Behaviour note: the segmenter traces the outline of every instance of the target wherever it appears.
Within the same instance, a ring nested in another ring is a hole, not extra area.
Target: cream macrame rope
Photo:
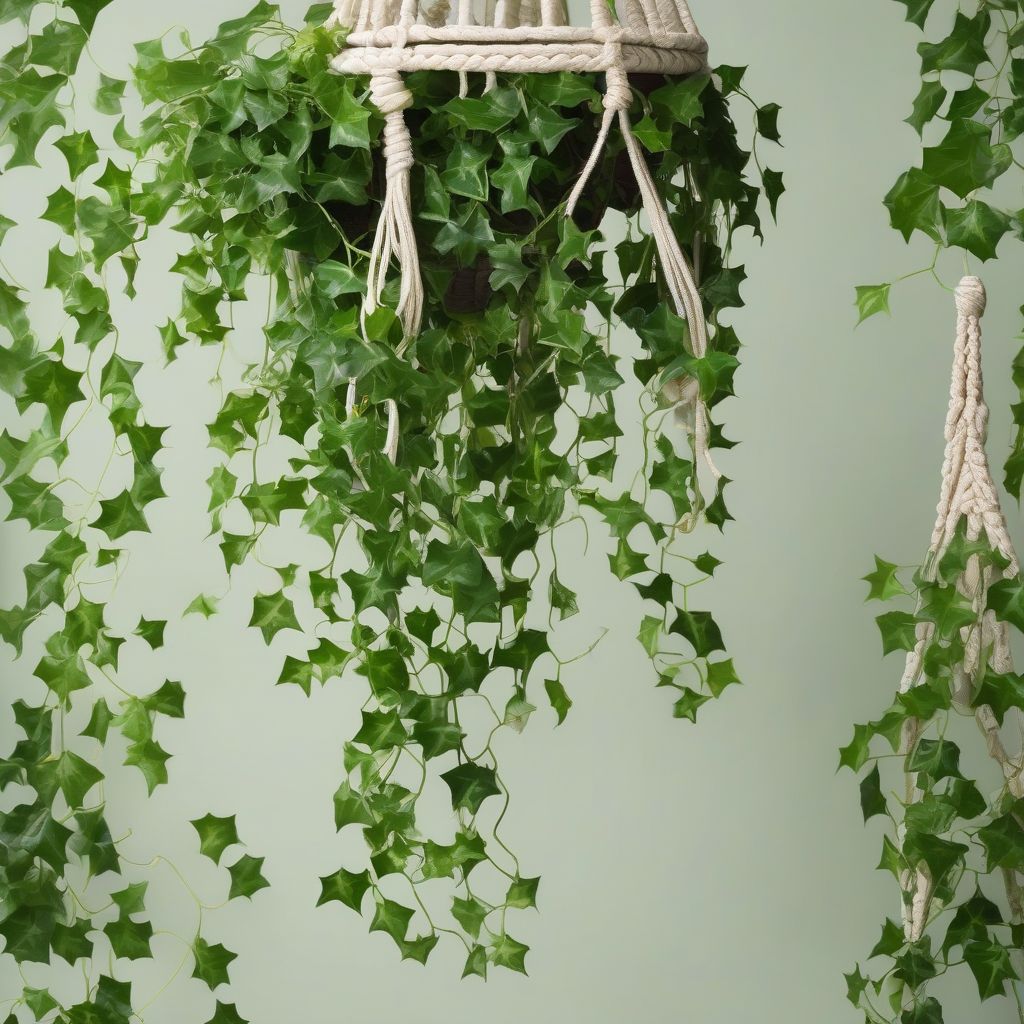
[[[961,631],[966,650],[962,664],[954,669],[953,699],[962,708],[969,709],[978,681],[983,651],[988,651],[988,661],[998,674],[1013,671],[1007,626],[986,610],[988,590],[998,577],[1009,578],[1019,574],[1019,563],[1009,534],[985,451],[988,411],[983,394],[980,321],[986,306],[986,291],[978,277],[964,277],[956,290],[957,326],[945,436],[946,443],[937,518],[925,564],[925,579],[935,580],[939,563],[962,521],[969,542],[983,537],[1010,564],[1002,574],[980,567],[978,556],[972,556],[956,584],[981,618],[981,629],[974,625]],[[903,917],[905,937],[912,942],[922,937],[934,904],[934,884],[925,865],[903,872],[900,882],[905,894]],[[1021,758],[1010,756],[1003,743],[998,722],[990,706],[973,709],[989,754],[998,765],[1013,796],[1024,796]],[[908,654],[899,692],[905,692],[922,682],[923,655],[934,634],[933,623],[918,623],[915,648]],[[1015,923],[1023,920],[1024,898],[1017,872],[1004,871],[1004,879]],[[911,718],[904,725],[900,753],[907,757],[917,744],[923,724]],[[907,803],[921,798],[914,774],[908,776]]]

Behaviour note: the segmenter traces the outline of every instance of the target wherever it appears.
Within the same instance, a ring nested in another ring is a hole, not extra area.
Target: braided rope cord
[[[988,705],[969,709],[983,670],[983,654],[996,673],[1007,673],[1013,668],[1008,629],[987,606],[988,589],[999,579],[1019,575],[1020,565],[1012,543],[985,452],[989,411],[983,396],[980,321],[986,307],[986,292],[978,277],[964,277],[956,289],[957,324],[945,436],[946,443],[937,516],[924,569],[925,580],[935,581],[939,562],[962,524],[969,542],[983,538],[1009,563],[1004,571],[981,567],[978,556],[972,555],[956,584],[960,592],[971,601],[981,623],[960,631],[966,652],[953,674],[953,702],[974,716],[983,736],[989,756],[998,764],[1011,795],[1024,797],[1024,770],[1019,757],[1010,756],[1004,745],[996,716]],[[909,942],[922,938],[934,906],[934,883],[926,864],[902,872],[904,934]],[[933,623],[918,623],[915,648],[908,653],[899,692],[905,692],[922,683],[924,654],[936,631]],[[1014,922],[1024,921],[1024,894],[1018,872],[1007,869],[1002,873]],[[922,733],[922,720],[911,718],[904,725],[899,752],[906,758],[913,752]],[[907,775],[907,806],[923,798],[915,774]]]

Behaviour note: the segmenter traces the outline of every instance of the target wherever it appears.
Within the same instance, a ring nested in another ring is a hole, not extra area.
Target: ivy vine
[[[997,249],[1006,254],[1010,239],[1024,242],[1024,214],[1017,202],[1024,179],[1017,141],[1024,132],[1024,5],[1018,0],[973,0],[959,4],[954,12],[929,19],[936,0],[895,0],[906,8],[906,19],[921,29],[936,28],[916,49],[920,59],[921,86],[906,121],[923,141],[919,163],[900,175],[884,199],[892,226],[908,243],[918,232],[934,242],[934,256],[928,264],[891,282],[856,288],[860,320],[890,310],[891,289],[898,283],[926,273],[938,279],[939,257],[948,250],[959,254],[965,266],[973,258],[983,262],[997,258]],[[1020,498],[1024,484],[1024,401],[1013,406],[1014,441],[1005,465],[1004,485],[1010,493]],[[1014,360],[1013,380],[1024,399],[1024,348]]]
[[[1014,872],[1024,866],[1024,828],[1021,823],[1021,804],[1008,777],[992,792],[988,775],[975,776],[970,759],[962,760],[960,723],[981,708],[991,708],[999,725],[1024,706],[1021,678],[990,663],[987,649],[969,694],[959,691],[966,646],[980,637],[986,613],[1019,630],[1024,628],[1024,584],[1019,576],[992,585],[985,601],[975,601],[962,579],[970,561],[983,578],[1006,569],[1009,563],[985,541],[968,541],[962,528],[943,555],[914,572],[876,557],[874,570],[866,576],[870,599],[904,605],[877,616],[884,653],[913,651],[922,635],[928,638],[921,648],[921,676],[876,720],[856,726],[852,741],[841,750],[840,765],[861,773],[860,798],[865,822],[879,815],[886,819],[879,868],[891,872],[902,887],[908,872],[926,871],[932,887],[931,910],[921,938],[909,942],[902,923],[888,918],[868,958],[882,960],[885,969],[863,973],[859,964],[846,978],[849,1001],[863,1010],[868,1023],[939,1024],[944,1020],[941,1002],[933,990],[935,981],[964,964],[974,976],[981,999],[1012,998],[1023,1021],[1017,960],[1024,945],[1024,926]],[[1009,886],[1009,904],[992,890],[992,880]],[[908,728],[916,738],[909,752],[902,751]],[[899,786],[905,772],[907,791]]]
[[[994,791],[987,776],[974,777],[972,760],[961,760],[961,722],[990,707],[998,725],[1024,708],[1020,677],[993,666],[983,643],[980,668],[965,690],[962,682],[965,645],[978,644],[986,613],[1018,630],[1024,629],[1024,584],[1018,576],[995,583],[979,601],[964,580],[969,563],[973,579],[999,578],[1009,563],[985,542],[967,541],[962,529],[940,558],[930,558],[914,572],[879,558],[868,577],[869,599],[904,605],[877,617],[884,653],[913,650],[923,635],[921,676],[877,720],[855,726],[852,742],[841,750],[840,765],[861,773],[860,794],[865,821],[881,815],[887,821],[879,869],[891,871],[903,890],[906,878],[923,871],[934,889],[922,937],[909,941],[902,924],[888,918],[868,958],[884,966],[864,973],[860,964],[846,977],[848,997],[870,1023],[942,1024],[941,979],[963,965],[974,976],[980,999],[1012,998],[1020,1021],[1024,1021],[1020,987],[1024,933],[1016,871],[1024,867],[1024,829],[1011,771]],[[939,259],[946,250],[958,251],[966,267],[972,258],[985,262],[1006,251],[1006,238],[1024,239],[1024,221],[1011,196],[1022,183],[1018,140],[1024,130],[1024,5],[1017,0],[976,0],[933,15],[934,0],[900,0],[908,20],[929,34],[918,46],[922,83],[907,121],[923,140],[920,163],[901,174],[885,198],[892,226],[909,242],[918,231],[935,243],[930,264],[897,280],[927,273],[939,280]],[[1003,479],[1007,490],[1020,497],[1024,474],[1024,406],[1014,405],[1015,436]],[[888,309],[893,282],[856,289],[861,320]],[[1024,389],[1024,350],[1014,361],[1014,383]]]
[[[324,27],[331,5],[317,3],[295,29],[264,1],[201,44],[168,36],[139,45],[131,83],[99,73],[94,108],[112,119],[116,153],[75,124],[76,68],[103,0],[40,4],[0,0],[0,22],[17,18],[32,29],[4,58],[0,96],[8,168],[31,163],[44,140],[65,154],[69,180],[51,196],[44,217],[59,228],[45,283],[60,293],[68,320],[59,337],[38,341],[22,288],[1,262],[0,300],[10,341],[0,351],[0,382],[23,416],[16,434],[0,439],[10,514],[52,540],[25,573],[25,600],[0,614],[0,636],[18,652],[40,618],[51,633],[36,674],[42,702],[15,706],[26,737],[3,764],[3,785],[25,785],[26,801],[3,819],[4,833],[28,836],[3,863],[5,951],[26,962],[93,957],[82,1007],[48,1007],[40,1017],[117,1023],[141,1013],[89,937],[104,930],[116,957],[146,954],[143,891],[118,899],[120,924],[101,930],[70,886],[82,863],[100,885],[108,872],[132,872],[102,820],[102,785],[94,752],[116,728],[151,789],[166,781],[168,753],[157,740],[161,718],[184,713],[185,689],[171,681],[149,696],[130,694],[116,671],[120,643],[162,645],[164,623],[142,620],[132,636],[116,636],[104,623],[104,599],[124,569],[123,537],[149,529],[146,507],[164,499],[159,467],[163,427],[149,423],[133,382],[146,364],[121,354],[110,294],[129,295],[147,231],[165,223],[190,239],[172,270],[181,278],[181,312],[158,329],[165,363],[193,345],[219,349],[220,408],[207,433],[221,459],[208,480],[211,556],[222,560],[227,580],[248,560],[275,568],[278,583],[252,595],[251,621],[279,661],[281,686],[355,686],[365,696],[359,729],[344,745],[333,809],[337,829],[361,828],[367,855],[322,877],[320,904],[342,903],[393,939],[403,958],[425,962],[443,934],[465,947],[465,975],[485,976],[492,965],[525,973],[527,946],[516,938],[512,912],[536,906],[539,879],[525,871],[500,834],[511,801],[497,754],[546,702],[560,725],[573,706],[562,670],[594,649],[566,650],[556,626],[579,611],[568,570],[560,566],[555,531],[574,531],[595,550],[594,521],[610,534],[609,570],[647,602],[638,636],[679,717],[695,721],[699,708],[739,681],[714,618],[694,598],[720,562],[688,544],[687,531],[698,515],[720,528],[730,518],[721,488],[705,497],[697,486],[689,424],[662,429],[696,388],[712,408],[731,394],[740,341],[722,314],[743,304],[731,241],[744,228],[759,238],[762,203],[775,212],[783,177],[760,163],[756,141],[778,143],[778,106],[753,104],[737,67],[682,81],[635,75],[634,124],[700,280],[712,341],[704,359],[685,354],[686,323],[672,313],[621,143],[612,142],[574,221],[564,218],[564,200],[592,145],[604,81],[597,75],[498,76],[492,89],[443,73],[410,74],[414,209],[426,291],[422,332],[408,344],[389,305],[360,321],[370,241],[383,192],[379,116],[368,100],[368,83],[328,73],[343,34]],[[132,484],[118,492],[60,475],[84,417],[105,417],[113,465],[130,467]],[[624,362],[642,385],[643,452],[622,451],[616,402]],[[267,308],[260,355],[253,361],[233,347],[235,311],[258,303]],[[226,980],[232,952],[198,935],[190,946],[194,972],[215,988]],[[239,841],[233,816],[194,821],[202,852],[216,861]],[[265,884],[260,859],[244,853],[230,864],[230,897],[251,896]],[[613,321],[633,329],[643,352],[631,364],[609,349]],[[299,525],[317,543],[284,562],[276,536]],[[419,797],[438,786],[450,797],[451,821],[429,821]],[[398,460],[384,456],[388,400],[402,407]],[[751,105],[755,148],[741,147],[729,105]],[[626,238],[611,247],[599,228],[609,210],[626,216]],[[90,699],[96,703],[81,736],[65,736],[64,718]],[[217,615],[219,595],[202,593],[176,614]],[[219,995],[211,1024],[243,1020]],[[712,447],[732,446],[716,425]]]

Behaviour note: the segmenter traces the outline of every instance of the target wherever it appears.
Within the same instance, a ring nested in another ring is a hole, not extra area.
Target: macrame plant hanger
[[[431,0],[336,0],[332,24],[349,29],[342,52],[331,61],[334,72],[370,77],[371,98],[384,118],[385,196],[371,252],[363,319],[380,305],[391,262],[396,263],[400,277],[398,311],[407,345],[419,332],[424,296],[411,208],[410,174],[414,163],[411,137],[403,113],[414,101],[402,78],[403,72],[426,70],[457,71],[465,95],[469,73],[483,73],[485,90],[493,87],[495,73],[602,73],[605,77],[604,112],[592,152],[565,204],[570,217],[596,165],[616,120],[622,133],[675,312],[688,323],[689,339],[680,339],[680,349],[698,358],[705,356],[708,342],[706,323],[694,272],[674,232],[628,117],[632,98],[628,75],[632,72],[686,76],[707,73],[707,44],[698,31],[686,0],[616,0],[613,10],[607,0],[589,0],[588,25],[570,25],[565,0],[459,0]],[[708,410],[694,385],[680,389],[684,420],[692,421],[697,464],[717,482],[721,476],[710,456]],[[398,443],[398,406],[390,400],[387,454],[394,462]],[[356,381],[350,382],[349,406],[356,402]]]
[[[954,667],[952,682],[953,703],[964,713],[974,716],[984,738],[989,756],[998,764],[1009,792],[1015,797],[1024,796],[1021,757],[1008,754],[992,707],[972,705],[987,664],[1000,675],[1013,670],[1007,625],[988,608],[988,591],[997,581],[1017,577],[1021,570],[1007,527],[985,451],[988,411],[983,394],[980,321],[986,306],[986,292],[978,277],[964,277],[956,289],[957,329],[945,436],[946,442],[937,518],[923,572],[926,581],[935,581],[940,561],[961,528],[968,542],[985,540],[1006,564],[1005,569],[981,566],[978,555],[971,555],[955,584],[980,619],[980,624],[960,631],[965,647],[962,661]],[[935,884],[925,863],[902,872],[904,934],[909,943],[922,939],[934,906]],[[915,648],[909,652],[899,690],[902,694],[925,682],[924,653],[934,635],[934,623],[918,623]],[[1018,871],[1007,868],[1002,870],[1013,923],[1024,922],[1024,896]],[[912,718],[904,722],[900,752],[905,758],[912,753],[921,735],[922,721]],[[922,798],[915,774],[907,776],[907,806]]]

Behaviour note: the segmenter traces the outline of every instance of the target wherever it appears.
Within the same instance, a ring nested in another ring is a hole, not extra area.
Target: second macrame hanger
[[[964,656],[953,672],[953,701],[976,718],[989,755],[998,765],[1010,794],[1024,796],[1024,768],[1019,757],[1008,753],[994,712],[986,705],[971,707],[986,661],[999,674],[1013,671],[1008,629],[987,607],[989,588],[1000,579],[1018,576],[1020,568],[986,455],[988,409],[984,399],[981,360],[981,321],[986,305],[986,293],[980,278],[964,276],[956,290],[957,325],[945,435],[946,443],[937,516],[924,569],[926,580],[935,581],[939,562],[962,527],[969,542],[984,539],[1007,563],[1003,571],[981,566],[978,555],[971,555],[955,584],[977,613],[981,624],[963,629]],[[932,911],[935,886],[926,864],[904,870],[899,882],[903,891],[903,922],[906,941],[917,942],[923,935]],[[924,654],[936,631],[933,623],[921,622],[917,626],[915,647],[908,654],[899,692],[903,693],[924,682]],[[1022,920],[1024,897],[1019,873],[1008,869],[1004,873],[1008,902],[1016,923]],[[911,717],[904,724],[899,753],[908,758],[921,738],[922,721]],[[907,775],[907,805],[922,799],[915,774]]]

